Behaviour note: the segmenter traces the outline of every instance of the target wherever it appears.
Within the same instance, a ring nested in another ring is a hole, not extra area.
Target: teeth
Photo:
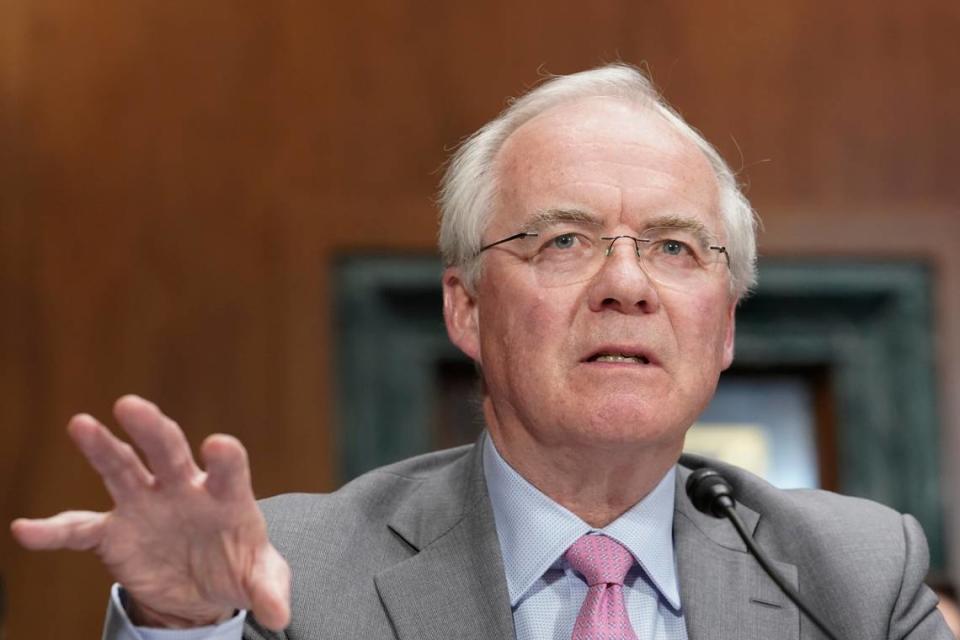
[[[596,362],[623,363],[630,362],[640,364],[645,364],[649,362],[646,357],[628,356],[620,354],[603,354],[596,357]]]

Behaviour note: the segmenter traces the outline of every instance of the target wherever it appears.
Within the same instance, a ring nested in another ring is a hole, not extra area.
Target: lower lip
[[[618,362],[610,361],[587,361],[582,364],[585,364],[593,366],[606,367],[644,369],[657,367],[651,362],[644,363],[642,362],[630,362],[622,361]]]

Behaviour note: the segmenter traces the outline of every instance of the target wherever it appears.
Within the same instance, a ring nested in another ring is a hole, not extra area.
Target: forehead
[[[647,220],[672,216],[697,220],[714,233],[721,233],[718,211],[719,191],[716,177],[707,159],[692,141],[682,136],[658,114],[645,107],[610,98],[587,98],[550,109],[522,125],[506,140],[497,157],[495,166],[499,179],[499,204],[489,225],[502,232],[530,220],[543,210],[565,208],[587,211],[610,226],[623,224],[636,229],[644,227]]]

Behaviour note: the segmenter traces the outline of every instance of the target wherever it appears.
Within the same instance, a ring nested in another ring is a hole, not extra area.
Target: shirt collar
[[[511,606],[515,606],[531,587],[578,538],[593,531],[599,531],[623,544],[633,555],[664,599],[676,610],[681,609],[672,534],[675,491],[675,466],[646,497],[605,528],[597,530],[541,492],[505,462],[488,436],[484,438],[483,461],[484,473],[493,511],[504,564]]]

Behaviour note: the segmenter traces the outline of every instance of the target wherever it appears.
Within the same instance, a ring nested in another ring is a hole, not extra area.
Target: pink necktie
[[[624,578],[635,561],[629,551],[613,539],[602,535],[588,535],[580,538],[566,551],[565,556],[570,565],[584,576],[589,586],[588,592],[574,625],[572,640],[638,640],[631,626],[624,601],[623,588]]]

